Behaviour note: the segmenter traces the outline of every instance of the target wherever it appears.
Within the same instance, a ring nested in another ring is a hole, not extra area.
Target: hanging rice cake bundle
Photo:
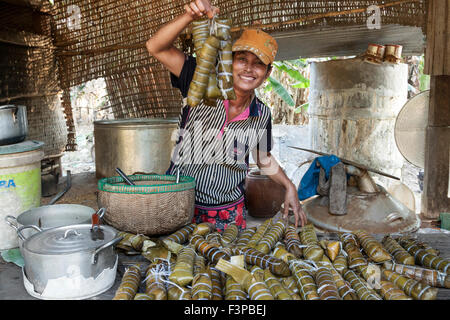
[[[227,17],[216,17],[214,23],[215,21],[215,26],[216,30],[215,34],[220,40],[227,41],[231,41],[231,26],[232,22],[231,18]]]
[[[382,243],[384,246],[394,258],[397,263],[408,265],[414,265],[414,257],[409,254],[396,240],[389,236],[385,236],[382,241]]]
[[[197,64],[194,73],[193,78],[190,84],[188,92],[187,102],[190,107],[196,107],[200,103],[204,96],[206,92],[209,80],[210,74],[215,67],[220,42],[215,36],[211,35],[207,39],[204,43],[197,57]]]
[[[209,76],[208,83],[204,99],[204,103],[209,106],[216,106],[216,100],[222,97],[222,94],[218,86],[217,74],[215,69],[212,69],[210,74]]]
[[[379,242],[371,235],[367,232],[363,230],[358,230],[354,232],[360,241],[361,245],[366,253],[374,262],[379,263],[390,260],[392,259],[391,255],[384,249],[383,245]]]
[[[324,251],[320,246],[316,233],[314,229],[314,225],[310,223],[302,227],[300,231],[300,237],[301,243],[305,246],[303,250],[303,254],[306,260],[320,261],[324,255]]]
[[[234,89],[233,84],[232,47],[231,41],[221,41],[220,45],[219,54],[219,59],[217,77],[218,85],[221,92],[223,100],[232,100],[236,99],[236,95]]]
[[[424,283],[429,285],[433,287],[444,288],[450,288],[450,276],[442,272],[438,271],[434,269],[429,269],[418,266],[406,265],[399,264],[388,261],[383,264],[383,267],[387,270],[389,270],[408,277]]]
[[[384,279],[393,283],[400,289],[402,290],[409,296],[416,300],[435,300],[438,292],[438,289],[429,286],[423,283],[418,281],[401,275],[395,272],[388,270],[383,270],[383,277]]]
[[[194,46],[194,50],[196,54],[196,56],[198,56],[203,45],[206,40],[210,34],[210,24],[209,19],[199,19],[201,20],[196,20],[192,22],[192,34]]]
[[[132,265],[127,268],[122,279],[118,289],[117,289],[113,300],[133,300],[137,292],[138,292],[141,279],[141,275],[140,264],[135,264],[137,265]]]

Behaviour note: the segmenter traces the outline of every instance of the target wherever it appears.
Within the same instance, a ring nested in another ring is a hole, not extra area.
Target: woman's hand
[[[212,6],[208,0],[195,0],[184,6],[185,11],[194,19],[202,18],[205,14],[209,19],[213,19],[214,15],[219,14],[219,8]]]
[[[287,189],[286,189],[283,215],[284,219],[288,219],[289,209],[293,211],[295,219],[295,228],[299,227],[298,226],[298,222],[300,221],[302,226],[307,225],[307,220],[306,215],[303,210],[298,197],[297,191],[295,188],[294,184],[291,183]]]

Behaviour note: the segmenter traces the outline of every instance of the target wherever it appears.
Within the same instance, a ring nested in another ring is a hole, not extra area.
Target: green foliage
[[[294,60],[276,61],[272,64],[276,69],[282,72],[287,74],[295,82],[289,85],[294,89],[304,88],[308,88],[310,85],[310,80],[304,77],[302,73],[298,70],[308,67],[308,63],[306,59],[296,59]],[[281,97],[282,100],[290,106],[294,107],[295,103],[292,97],[289,93],[287,88],[286,88],[275,78],[270,76],[268,79],[267,84],[264,88],[264,92],[271,92],[272,90]],[[302,110],[300,109],[306,105],[298,106],[297,109]]]
[[[270,76],[269,75],[268,80],[269,82],[276,94],[278,94],[282,99],[284,101],[290,106],[294,106],[296,104],[295,103],[292,97],[287,90],[279,81],[274,78]]]
[[[305,112],[309,106],[309,102],[306,103],[301,105],[297,107],[294,111],[295,113],[299,113],[303,110],[301,109],[305,109]]]
[[[419,65],[419,87],[420,91],[424,91],[429,89],[430,87],[430,76],[423,73],[424,67],[424,55],[422,55],[421,58]]]

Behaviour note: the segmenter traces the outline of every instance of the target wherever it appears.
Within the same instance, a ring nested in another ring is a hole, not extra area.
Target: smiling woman
[[[247,212],[244,201],[244,185],[249,166],[250,153],[264,173],[271,179],[285,188],[284,214],[286,218],[291,207],[295,217],[295,226],[306,223],[306,218],[298,199],[296,188],[286,175],[270,152],[272,148],[272,121],[270,109],[255,95],[255,90],[269,77],[278,47],[274,38],[262,30],[254,29],[243,30],[241,37],[230,47],[233,53],[232,68],[233,86],[235,97],[225,100],[218,98],[212,106],[209,102],[201,99],[193,105],[189,101],[190,84],[198,85],[196,78],[198,69],[203,69],[203,55],[199,52],[199,59],[186,55],[174,46],[174,41],[189,24],[206,16],[211,19],[219,13],[219,9],[213,6],[206,0],[196,0],[185,5],[185,12],[161,28],[146,43],[147,51],[163,64],[170,72],[173,86],[180,89],[182,96],[188,99],[188,104],[183,107],[179,120],[177,141],[167,174],[173,175],[178,172],[182,175],[193,177],[196,182],[194,223],[208,222],[214,224],[218,232],[223,230],[232,222],[241,230],[246,228],[246,218]]]

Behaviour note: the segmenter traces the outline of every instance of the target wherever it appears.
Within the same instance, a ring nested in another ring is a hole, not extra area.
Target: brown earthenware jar
[[[280,209],[281,205],[284,201],[285,193],[285,188],[273,181],[268,176],[261,174],[260,169],[253,169],[247,174],[245,182],[245,199],[246,207],[250,216],[260,218],[268,218],[274,216]]]

